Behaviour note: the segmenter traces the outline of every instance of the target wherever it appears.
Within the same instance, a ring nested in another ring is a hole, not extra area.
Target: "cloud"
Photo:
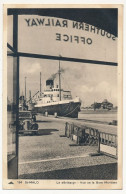
[[[32,65],[31,63],[29,70],[28,69],[29,74],[37,73],[40,72],[41,68],[41,65],[38,63],[33,63]]]
[[[84,86],[83,84],[82,89],[85,93],[91,93],[93,91],[93,87],[89,87],[85,85]]]
[[[103,82],[98,83],[95,85],[92,84],[90,87],[88,84],[82,85],[77,85],[79,86],[72,89],[73,97],[78,96],[81,98],[81,99],[85,104],[86,105],[90,106],[94,101],[97,102],[101,102],[105,99],[106,99],[111,102],[115,105],[117,104],[117,90],[116,86],[111,83],[110,83],[106,81],[101,81]]]
[[[90,105],[95,101],[100,102],[104,100],[106,98],[111,102],[115,104],[117,104],[117,68],[109,66],[104,66],[92,64],[83,64],[79,63],[65,62],[61,61],[61,68],[63,68],[63,73],[61,74],[61,78],[62,88],[65,90],[70,90],[72,93],[73,98],[77,96],[79,96],[86,106],[86,105]],[[26,75],[27,79],[27,90],[31,89],[33,94],[37,91],[39,90],[39,86],[40,78],[39,80],[40,71],[42,74],[42,90],[44,90],[46,81],[51,75],[57,73],[59,68],[59,61],[44,60],[36,59],[28,59],[24,58],[22,59],[21,60],[21,69],[20,74],[21,72],[20,81],[20,89],[24,91],[24,78]],[[58,77],[57,75],[55,80],[58,84]]]
[[[105,81],[99,83],[94,87],[96,88],[94,88],[96,93],[99,92],[101,93],[102,91],[102,95],[103,94],[109,90],[111,89],[111,87],[110,83],[109,83]]]

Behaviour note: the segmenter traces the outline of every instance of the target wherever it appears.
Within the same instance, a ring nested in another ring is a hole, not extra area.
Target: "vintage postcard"
[[[30,4],[18,5],[13,4],[9,5],[5,4],[3,7],[4,11],[4,34],[3,53],[4,57],[3,66],[3,74],[4,80],[3,95],[3,189],[122,189],[122,78],[122,55],[123,15],[123,5],[112,4],[98,5],[89,4],[75,5],[34,5]]]

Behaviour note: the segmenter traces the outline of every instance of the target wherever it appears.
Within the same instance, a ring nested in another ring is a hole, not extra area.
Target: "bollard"
[[[68,124],[66,121],[65,130],[65,136],[67,136],[67,132]]]
[[[70,124],[66,122],[65,133],[66,137],[69,138],[69,132]]]
[[[57,118],[57,112],[55,112],[54,115],[55,118]]]
[[[68,132],[67,135],[68,139],[70,136],[70,130],[71,124],[67,125],[69,126],[67,132]]]
[[[74,124],[72,122],[71,126],[70,137],[71,140],[73,140],[73,132]]]
[[[45,115],[47,118],[48,116],[48,112],[46,110]]]

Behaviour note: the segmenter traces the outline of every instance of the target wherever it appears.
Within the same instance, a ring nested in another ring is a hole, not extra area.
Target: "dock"
[[[75,119],[67,118],[55,118],[51,116],[46,117],[41,115],[37,115],[36,119],[39,126],[39,135],[31,136],[19,136],[19,178],[32,179],[66,179],[117,179],[117,159],[109,157],[105,155],[95,155],[97,152],[97,146],[78,146],[68,138],[64,136],[65,132],[65,122],[73,122],[77,124],[84,125],[96,128],[104,132],[110,132],[113,134],[117,134],[117,126],[113,126],[79,121]]]
[[[100,132],[104,132],[114,134],[116,135],[117,133],[117,126],[110,125],[106,124],[97,123],[94,121],[93,120],[89,121],[85,121],[85,119],[74,119],[66,117],[59,117],[55,119],[53,116],[49,116],[49,119],[53,121],[65,123],[68,122],[73,122],[75,124],[84,126],[91,127],[100,131]]]

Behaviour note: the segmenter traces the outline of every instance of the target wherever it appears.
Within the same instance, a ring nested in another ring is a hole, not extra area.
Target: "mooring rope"
[[[74,112],[80,105],[79,104],[76,108],[75,106],[75,109],[65,115],[62,116],[64,117]]]

